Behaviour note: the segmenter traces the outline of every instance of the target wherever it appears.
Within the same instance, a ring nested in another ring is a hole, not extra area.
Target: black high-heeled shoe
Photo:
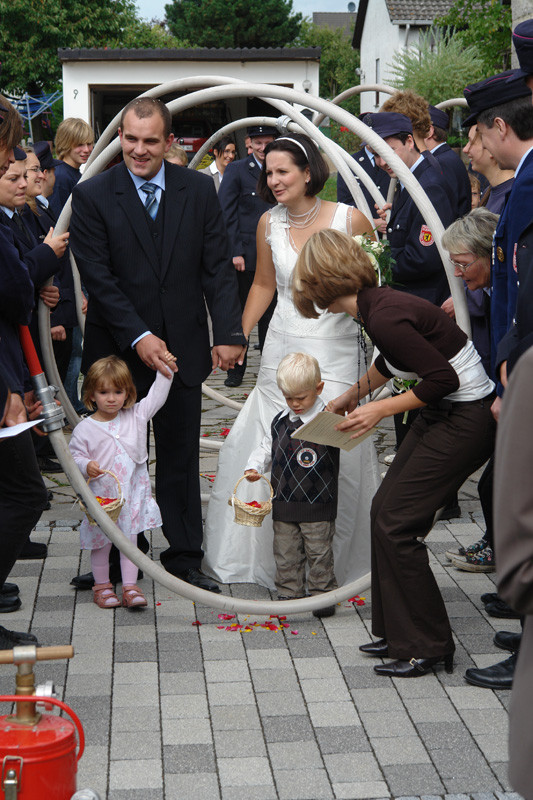
[[[359,648],[360,651],[370,656],[379,657],[388,657],[388,644],[386,639],[379,639],[379,640],[362,645]]]
[[[428,673],[432,667],[443,662],[446,672],[450,674],[453,673],[453,653],[449,653],[448,655],[428,658],[412,658],[409,660],[397,660],[386,664],[374,666],[374,671],[379,675],[402,678],[419,677]]]

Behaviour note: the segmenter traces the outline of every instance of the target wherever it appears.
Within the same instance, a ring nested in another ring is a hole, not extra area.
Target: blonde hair
[[[281,360],[276,373],[276,380],[279,388],[285,396],[289,396],[316,388],[321,380],[320,368],[317,360],[313,356],[303,353],[290,353]]]
[[[459,253],[466,252],[471,253],[479,258],[483,257],[490,258],[492,253],[493,236],[498,223],[499,216],[482,207],[473,209],[466,215],[452,223],[444,232],[442,238],[442,246],[450,253]]]
[[[172,158],[181,160],[180,161],[181,166],[188,166],[188,159],[187,154],[184,148],[177,143],[173,143],[169,149],[164,156],[165,160],[168,160]]]
[[[82,400],[86,408],[90,410],[96,410],[96,405],[91,398],[106,382],[127,393],[123,408],[128,408],[134,405],[137,397],[137,393],[129,367],[124,361],[116,356],[110,356],[100,359],[92,364],[85,378],[82,395]]]
[[[410,90],[396,92],[386,100],[380,109],[381,111],[401,113],[408,117],[411,121],[413,128],[413,132],[422,139],[428,138],[431,125],[431,119],[429,111],[429,103],[421,96]]]
[[[325,229],[313,234],[303,247],[296,263],[293,278],[293,300],[298,312],[307,318],[318,318],[317,309],[325,309],[338,298],[355,294],[362,288],[378,286],[376,273],[366,253],[354,239],[346,234],[335,230]]]
[[[60,123],[57,130],[55,140],[55,146],[57,157],[62,160],[69,154],[71,150],[78,146],[86,143],[91,144],[94,142],[94,133],[91,127],[83,120],[79,118],[67,118]]]

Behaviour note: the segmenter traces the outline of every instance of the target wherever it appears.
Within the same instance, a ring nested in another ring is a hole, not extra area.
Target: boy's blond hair
[[[164,160],[168,160],[172,158],[179,160],[182,166],[188,166],[188,158],[187,153],[184,148],[180,145],[174,142],[164,156]]]
[[[283,358],[278,367],[276,375],[277,385],[285,396],[290,396],[316,388],[321,381],[321,374],[318,362],[314,357],[304,353],[290,353]]]
[[[94,142],[94,133],[91,127],[83,120],[79,118],[67,118],[61,122],[58,127],[55,139],[55,147],[57,158],[63,160],[74,148],[86,143],[91,144]]]
[[[137,396],[136,390],[130,370],[126,362],[116,356],[109,356],[100,359],[92,364],[85,378],[82,394],[82,400],[86,408],[90,410],[96,410],[96,404],[90,398],[106,384],[110,384],[118,389],[126,391],[126,397],[123,408],[127,409],[135,404]]]

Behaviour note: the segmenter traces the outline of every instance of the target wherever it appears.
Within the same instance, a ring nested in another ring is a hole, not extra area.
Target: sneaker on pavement
[[[17,646],[34,645],[38,646],[38,642],[36,637],[33,634],[24,632],[12,631],[0,626],[0,650],[12,649]]]
[[[453,566],[462,571],[481,573],[489,573],[495,571],[495,566],[493,549],[487,546],[476,553],[467,552],[464,560],[460,558],[452,558],[452,562]]]
[[[462,561],[466,560],[467,553],[474,554],[486,548],[487,546],[485,539],[482,539],[466,548],[459,546],[457,550],[449,550],[444,552],[449,561],[456,559]]]

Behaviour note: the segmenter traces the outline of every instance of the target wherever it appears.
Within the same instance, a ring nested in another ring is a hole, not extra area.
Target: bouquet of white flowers
[[[386,240],[375,241],[369,234],[363,234],[352,237],[356,243],[362,248],[369,258],[372,265],[377,273],[379,285],[389,285],[393,283],[392,268],[395,262],[392,257],[390,243]]]

